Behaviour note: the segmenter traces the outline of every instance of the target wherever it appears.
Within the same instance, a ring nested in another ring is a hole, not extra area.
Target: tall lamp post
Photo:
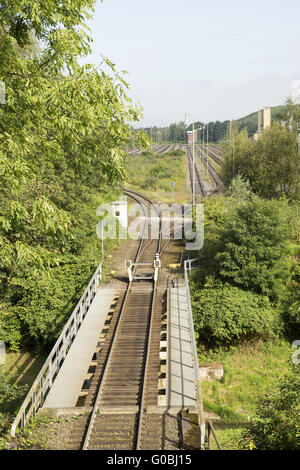
[[[208,148],[209,134],[209,125],[208,123],[206,128],[207,132],[207,148],[206,146],[207,154],[207,159],[208,157]]]
[[[196,131],[197,132],[202,130],[202,127],[196,129],[195,130],[193,126],[193,207],[195,204],[195,183],[194,179],[195,173],[195,152],[194,135],[194,131]],[[201,132],[200,134],[200,147],[201,145]]]
[[[193,119],[192,128],[192,133],[193,137],[192,144],[192,202],[193,208],[195,205],[195,131],[201,131],[202,127],[195,129],[194,124],[194,117],[186,113],[185,114],[185,119],[184,121],[187,126],[188,120],[188,116]],[[200,135],[200,143],[201,141],[201,133]]]
[[[194,163],[195,145],[195,141],[194,134],[195,130],[194,125],[194,121],[193,119],[192,128],[192,134],[193,138],[192,143],[192,204],[194,208],[195,202],[195,176]],[[188,117],[195,119],[192,116],[187,113],[185,113],[185,117],[184,121],[185,125],[187,125],[189,120]]]
[[[193,121],[192,130],[193,134],[193,138],[192,159],[192,167],[193,165],[192,174],[192,204],[194,208],[195,202],[195,170],[194,166],[195,164],[194,160],[195,150],[195,138],[194,134],[195,130],[194,127],[194,123]]]
[[[203,155],[205,155],[204,146],[205,148],[205,136],[204,132],[206,127],[204,124],[203,129]],[[208,177],[208,154],[206,154],[206,173]]]
[[[206,127],[205,125],[201,127],[197,130],[203,131],[202,140],[202,144],[201,141],[201,132],[200,135],[200,152],[201,150],[201,145],[202,147],[202,152],[203,158],[205,158],[205,154],[204,150],[205,144],[205,138],[204,131]],[[208,169],[207,154],[206,156],[206,162],[207,176],[208,174]]]
[[[233,175],[232,175],[234,178],[234,150],[232,144],[232,113],[233,109],[232,108],[228,108],[228,112],[229,110],[231,114],[230,115],[230,144],[232,159],[232,165]]]

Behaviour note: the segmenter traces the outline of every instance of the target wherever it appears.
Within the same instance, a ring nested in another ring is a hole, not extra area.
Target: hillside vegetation
[[[292,343],[300,337],[300,206],[299,201],[300,179],[300,162],[296,139],[299,108],[288,103],[285,111],[287,120],[292,117],[290,128],[286,128],[275,122],[271,128],[265,130],[256,143],[250,140],[245,129],[240,132],[233,126],[232,142],[226,141],[222,176],[228,188],[225,194],[205,201],[205,241],[203,249],[198,253],[199,267],[193,272],[191,286],[192,300],[200,363],[223,362],[224,376],[220,383],[215,382],[202,385],[205,408],[216,413],[222,418],[217,426],[224,449],[300,449],[299,421],[300,399],[299,367],[292,360]]]

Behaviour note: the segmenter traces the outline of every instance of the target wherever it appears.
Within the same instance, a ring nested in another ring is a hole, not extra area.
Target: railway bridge
[[[189,259],[184,262],[184,279],[178,277],[167,284],[164,278],[160,279],[160,271],[165,262],[165,252],[171,237],[163,241],[160,210],[155,206],[160,223],[159,237],[148,240],[145,235],[151,220],[147,218],[146,207],[152,204],[145,196],[126,190],[126,194],[141,205],[144,211],[144,222],[143,235],[138,245],[134,260],[123,260],[128,270],[128,283],[121,288],[102,287],[101,265],[99,265],[26,397],[11,428],[11,435],[15,436],[18,427],[25,427],[30,417],[45,412],[57,416],[79,416],[70,433],[69,440],[63,444],[65,449],[108,449],[112,450],[125,449],[180,449],[182,445],[182,426],[180,420],[182,409],[197,413],[200,433],[199,447],[204,448],[206,428],[202,402],[200,378],[189,290],[188,274],[194,262]],[[198,191],[204,194],[204,189],[196,168]],[[191,157],[189,149],[187,153],[190,173]]]

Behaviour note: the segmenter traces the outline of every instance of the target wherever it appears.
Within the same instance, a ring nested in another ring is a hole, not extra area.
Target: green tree
[[[297,132],[299,128],[300,120],[300,105],[293,102],[292,98],[288,98],[285,105],[278,115],[278,119],[282,120],[285,126],[287,126],[293,130],[295,132]]]
[[[278,311],[274,309],[268,297],[253,293],[220,281],[208,275],[203,286],[199,291],[196,284],[192,289],[193,309],[195,328],[199,342],[210,347],[221,346],[228,346],[241,343],[241,341],[261,338],[268,339],[276,336],[280,333],[282,326],[280,316]]]
[[[299,418],[300,410],[300,375],[298,369],[294,373],[287,376],[266,396],[259,400],[257,408],[257,414],[250,424],[250,428],[245,435],[252,440],[255,447],[259,450],[300,450],[300,422]]]
[[[227,138],[225,146],[224,161],[221,170],[221,175],[225,184],[229,185],[232,179],[239,174],[245,179],[249,181],[252,188],[255,193],[263,197],[270,198],[278,198],[285,196],[292,200],[298,200],[300,193],[300,161],[297,144],[297,134],[295,126],[283,126],[278,122],[274,122],[270,128],[265,129],[256,142],[251,142],[245,129],[238,133],[237,128],[233,127],[232,139]]]
[[[237,201],[248,201],[252,198],[252,193],[249,182],[244,180],[239,174],[231,181],[231,182],[228,189],[226,195],[230,198],[228,199],[233,199]]]
[[[242,287],[277,298],[281,295],[289,275],[289,266],[286,256],[287,241],[289,229],[286,217],[287,207],[287,201],[268,201],[253,197],[251,201],[238,207],[236,213],[227,223],[222,234],[222,246],[215,257],[219,274],[222,278]]]
[[[63,197],[70,188],[70,182],[91,187],[99,187],[99,181],[116,183],[124,177],[122,162],[123,156],[122,145],[131,138],[132,132],[128,123],[138,119],[139,109],[135,108],[125,94],[127,84],[107,59],[102,61],[110,67],[111,75],[88,65],[82,67],[77,64],[78,56],[90,53],[90,39],[81,29],[89,15],[88,11],[95,2],[91,0],[64,1],[58,4],[48,1],[42,3],[31,0],[27,2],[21,1],[15,2],[4,2],[0,11],[0,79],[6,83],[7,105],[0,106],[0,161],[2,170],[0,175],[1,191],[0,216],[0,270],[9,271],[23,264],[50,265],[59,261],[48,249],[63,244],[70,228],[71,218],[68,209],[68,197]],[[24,54],[22,48],[29,47],[32,35],[44,43],[40,52],[31,56]]]
[[[237,128],[234,124],[232,127],[232,135],[231,140],[228,132],[227,137],[224,147],[224,157],[223,164],[221,168],[221,177],[225,184],[229,185],[232,180],[238,175],[245,175],[252,149],[251,141],[249,139],[247,130],[245,129],[238,133]]]
[[[12,345],[16,348],[30,328],[32,337],[40,336],[45,343],[48,293],[46,288],[44,301],[40,301],[39,332],[34,330],[34,320],[30,321],[30,311],[25,319],[26,306],[19,304],[20,299],[31,297],[26,295],[26,279],[34,280],[43,275],[43,270],[62,266],[66,259],[70,262],[70,255],[83,256],[87,263],[86,276],[96,261],[84,255],[83,240],[90,247],[94,242],[85,238],[85,231],[90,234],[97,206],[105,197],[99,197],[100,193],[109,187],[116,188],[125,179],[124,160],[126,144],[135,137],[137,146],[145,147],[146,139],[132,129],[132,125],[141,115],[140,107],[134,105],[127,95],[128,84],[110,61],[104,58],[98,68],[88,64],[80,67],[78,60],[90,52],[91,39],[86,32],[85,22],[93,12],[94,0],[63,0],[59,2],[26,0],[2,1],[0,9],[0,79],[6,84],[6,104],[0,105],[0,279],[0,330],[6,333]],[[87,222],[84,213],[89,213],[90,206],[94,208],[94,213]],[[58,317],[52,324],[59,325]],[[39,302],[34,298],[36,310]],[[96,238],[94,225],[92,237]]]
[[[28,387],[25,385],[21,386],[13,383],[6,373],[3,373],[0,369],[0,435],[5,432],[6,432],[8,428],[11,421],[11,416],[15,407],[15,406],[24,395]],[[0,450],[1,448],[1,436],[0,438]]]
[[[245,165],[245,169],[244,176],[248,178],[252,187],[256,193],[264,197],[273,198],[278,198],[284,195],[291,199],[297,199],[300,194],[300,160],[297,145],[297,135],[295,131],[281,125],[277,121],[271,127],[266,129],[253,146],[253,151],[248,165]]]

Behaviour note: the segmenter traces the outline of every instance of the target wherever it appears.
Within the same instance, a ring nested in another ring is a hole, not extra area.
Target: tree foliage
[[[219,273],[223,279],[230,281],[239,286],[276,298],[280,295],[282,289],[288,278],[288,264],[285,257],[289,230],[285,214],[287,204],[284,200],[280,205],[275,201],[267,201],[254,197],[250,202],[237,208],[236,214],[226,225],[222,234],[222,247],[215,256]]]
[[[299,220],[296,203],[290,204],[285,200],[268,200],[262,199],[252,193],[248,183],[237,177],[232,182],[226,196],[223,195],[205,200],[205,218],[204,223],[205,239],[203,249],[196,255],[199,260],[198,267],[192,274],[193,284],[192,297],[194,302],[193,309],[195,313],[195,328],[202,331],[202,340],[207,344],[229,345],[239,342],[245,332],[245,337],[261,338],[260,327],[265,320],[266,338],[272,333],[294,338],[299,328],[299,269],[297,258],[300,248]],[[255,318],[257,330],[252,324]]]
[[[278,198],[285,196],[292,200],[298,200],[300,195],[300,161],[297,143],[296,118],[289,127],[288,125],[283,126],[278,122],[273,123],[272,127],[265,129],[256,142],[251,142],[245,129],[238,134],[236,128],[233,133],[232,140],[227,139],[225,146],[224,162],[221,170],[222,178],[227,185],[239,174],[249,182],[254,192],[262,197],[271,198]],[[298,112],[297,108],[294,113]]]
[[[9,376],[0,370],[0,451],[2,448],[2,443],[1,434],[7,432],[8,428],[11,421],[11,416],[15,408],[16,403],[23,397],[28,388],[26,385],[19,385],[13,382]]]
[[[246,434],[248,438],[252,439],[254,446],[259,450],[300,450],[300,422],[299,418],[300,408],[300,375],[298,369],[295,372],[287,376],[277,384],[277,386],[266,396],[259,400],[257,408],[257,414],[252,420],[249,431]]]
[[[0,293],[2,299],[0,307],[0,332],[4,331],[15,345],[19,344],[27,321],[22,316],[20,299],[27,298],[28,277],[39,284],[38,276],[43,277],[43,270],[62,266],[75,255],[84,260],[83,239],[89,247],[94,242],[86,241],[84,229],[95,239],[94,214],[86,222],[85,213],[90,215],[89,204],[96,213],[97,204],[106,199],[105,192],[108,187],[115,188],[124,180],[124,149],[134,134],[138,145],[145,146],[146,140],[133,131],[132,124],[140,118],[141,110],[139,106],[135,106],[127,95],[128,84],[108,59],[103,58],[99,67],[79,64],[78,60],[91,52],[91,39],[87,33],[85,23],[92,13],[95,0],[64,0],[60,2],[25,0],[3,1],[0,8],[0,78],[6,85],[6,104],[0,105]],[[44,342],[48,323],[53,319],[51,334],[60,319],[46,314],[47,309],[41,298],[35,300],[35,310],[42,309],[40,318],[44,317],[44,325],[36,326],[45,333],[31,332],[32,337],[39,336]],[[91,259],[87,258],[86,276],[91,270]],[[14,326],[14,340],[9,334],[12,330],[8,325]],[[50,291],[44,289],[45,297],[50,297]]]
[[[252,146],[246,129],[244,129],[240,132],[238,132],[237,128],[234,124],[232,127],[232,137],[231,141],[227,133],[227,138],[224,147],[224,159],[223,164],[221,168],[221,177],[225,184],[225,185],[229,186],[236,176],[239,175],[245,176],[244,168],[246,164],[247,160],[250,156]]]
[[[269,339],[276,336],[280,333],[282,325],[279,312],[274,309],[268,297],[256,294],[217,280],[210,276],[208,276],[201,290],[193,289],[192,295],[193,299],[193,309],[196,332],[201,343],[211,347],[220,346],[227,346],[240,343],[245,340],[258,339]]]

